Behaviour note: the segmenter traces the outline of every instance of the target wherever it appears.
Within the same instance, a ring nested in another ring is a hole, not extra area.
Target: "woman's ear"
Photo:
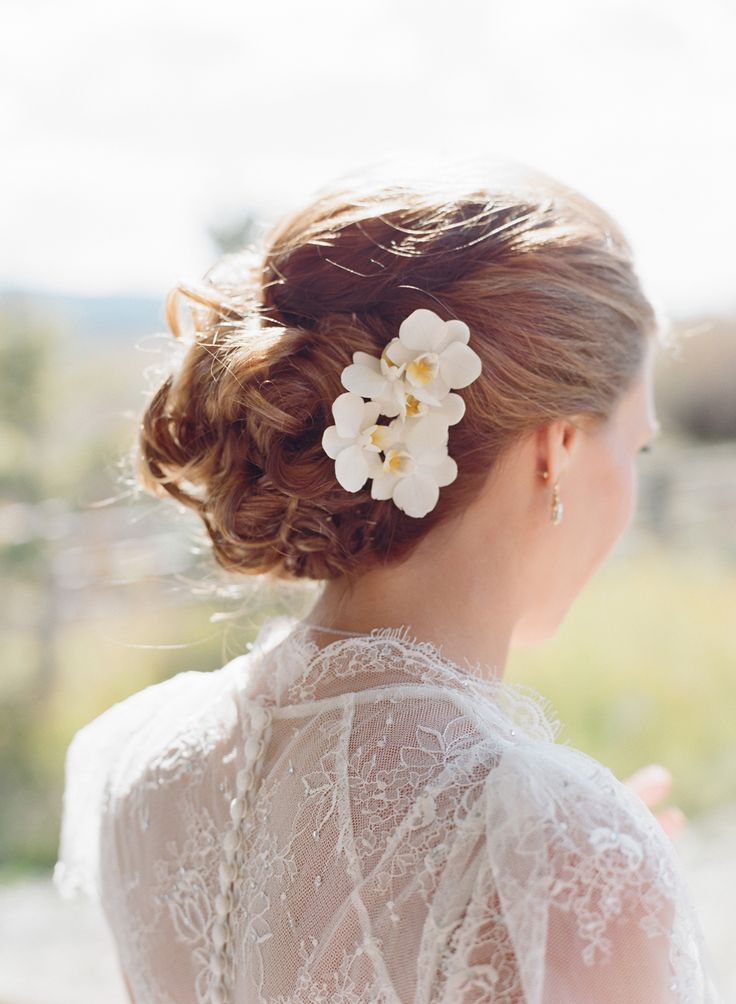
[[[584,437],[587,433],[589,418],[584,415],[573,415],[546,423],[537,430],[537,471],[541,475],[548,470],[550,483],[561,477],[572,462],[582,443]]]
[[[537,473],[542,476],[548,471],[548,480],[553,484],[566,465],[565,455],[568,448],[566,441],[569,437],[564,420],[558,419],[540,426],[537,432],[536,442],[537,452]]]

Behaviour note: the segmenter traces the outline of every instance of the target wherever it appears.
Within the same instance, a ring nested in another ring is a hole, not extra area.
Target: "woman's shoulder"
[[[439,678],[417,686],[396,684],[354,695],[350,718],[349,760],[359,783],[352,789],[368,801],[382,796],[387,781],[406,795],[407,811],[416,799],[425,801],[428,794],[439,804],[446,804],[454,820],[460,818],[471,805],[475,806],[467,824],[484,821],[489,855],[498,862],[507,861],[524,848],[528,857],[534,847],[553,866],[555,857],[602,868],[635,870],[645,861],[658,868],[662,860],[673,858],[668,837],[641,798],[600,761],[565,741],[555,740],[561,723],[550,715],[548,702],[535,691],[512,684],[489,687],[472,677],[466,689],[451,678]]]
[[[488,856],[508,875],[536,858],[535,868],[545,879],[550,907],[578,911],[583,925],[586,906],[593,898],[610,918],[630,907],[638,911],[641,927],[661,934],[670,926],[672,902],[679,897],[688,898],[685,877],[673,842],[645,802],[604,764],[568,744],[522,743],[501,761],[488,777],[484,794],[484,815],[495,823],[485,829]]]
[[[150,736],[163,736],[172,729],[185,728],[190,722],[191,716],[200,714],[203,707],[220,695],[236,664],[234,660],[221,668],[214,670],[189,670],[180,672],[164,680],[153,683],[114,703],[78,730],[71,740],[67,756],[72,755],[83,749],[85,756],[101,754],[113,748],[119,753],[128,742],[143,741]]]
[[[81,891],[95,899],[98,895],[98,856],[101,819],[152,770],[162,769],[173,777],[182,761],[216,735],[220,737],[236,714],[233,683],[244,669],[242,655],[215,670],[189,670],[152,684],[116,702],[79,729],[67,748],[59,852],[53,879],[62,895],[69,896]]]
[[[646,843],[658,847],[670,844],[669,839],[651,811],[636,792],[619,779],[608,766],[568,742],[546,743],[532,740],[519,742],[506,753],[487,780],[489,799],[514,803],[516,826],[543,821],[552,846],[557,842],[571,848],[573,842],[581,849],[596,850],[608,844],[624,851],[633,850],[633,840],[641,847]]]

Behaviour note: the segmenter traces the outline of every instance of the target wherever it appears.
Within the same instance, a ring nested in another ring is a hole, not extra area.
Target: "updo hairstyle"
[[[180,283],[167,297],[167,323],[173,335],[188,342],[179,365],[153,394],[143,414],[136,450],[136,473],[144,489],[159,497],[172,496],[201,515],[218,563],[228,571],[287,579],[355,578],[375,565],[400,561],[436,525],[464,509],[476,497],[505,452],[539,425],[581,412],[604,423],[640,368],[647,338],[657,330],[655,311],[641,290],[628,243],[613,220],[599,206],[543,174],[515,172],[510,178],[491,178],[479,186],[408,183],[340,185],[330,189],[274,225],[261,244],[224,257],[197,288]],[[333,423],[331,404],[344,389],[340,377],[356,349],[378,356],[406,316],[420,306],[467,323],[484,368],[479,378],[461,392],[467,406],[463,419],[449,429],[448,451],[458,464],[457,480],[442,489],[436,508],[420,520],[406,515],[391,502],[370,498],[370,480],[357,494],[344,490],[335,479],[334,464],[320,446],[324,428]]]

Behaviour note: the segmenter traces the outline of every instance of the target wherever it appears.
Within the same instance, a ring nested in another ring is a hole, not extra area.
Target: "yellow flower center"
[[[403,476],[410,473],[414,468],[414,461],[410,454],[405,450],[395,447],[390,449],[386,452],[383,467],[384,471],[398,476]]]
[[[439,357],[437,353],[427,352],[416,356],[407,366],[406,373],[408,381],[416,386],[425,386],[433,381],[437,375],[439,370]]]
[[[364,447],[378,451],[382,451],[386,449],[387,442],[388,426],[381,424],[375,424],[363,430],[361,442]]]
[[[421,407],[421,403],[417,398],[410,394],[406,394],[406,415],[409,417],[414,417],[420,414]]]

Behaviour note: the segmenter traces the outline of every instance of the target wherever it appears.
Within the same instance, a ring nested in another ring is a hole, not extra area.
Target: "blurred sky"
[[[736,5],[733,0],[452,0],[373,0],[369,3],[322,0],[167,2],[156,0],[1,0],[0,64],[3,153],[0,163],[0,285],[85,293],[128,292],[163,295],[174,281],[199,278],[216,256],[205,229],[253,211],[266,224],[342,173],[395,154],[418,158],[496,154],[522,160],[582,189],[615,215],[632,242],[649,294],[675,313],[736,309],[733,182],[736,177]]]

